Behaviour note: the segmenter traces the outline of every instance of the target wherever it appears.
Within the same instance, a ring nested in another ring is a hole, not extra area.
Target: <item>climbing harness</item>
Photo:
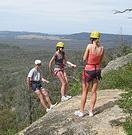
[[[93,79],[97,79],[98,80],[102,79],[101,74],[101,70],[100,69],[98,70],[97,71],[96,66],[98,64],[86,64],[89,65],[94,65],[94,67],[95,69],[90,71],[91,70],[85,70],[85,65],[84,67],[82,75],[82,79],[84,82],[86,86],[86,82],[89,82],[93,80]]]

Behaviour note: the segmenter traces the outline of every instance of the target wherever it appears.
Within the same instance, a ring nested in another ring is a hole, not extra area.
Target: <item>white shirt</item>
[[[41,81],[41,73],[39,69],[38,71],[35,67],[31,69],[28,75],[28,77],[30,77],[32,81]]]

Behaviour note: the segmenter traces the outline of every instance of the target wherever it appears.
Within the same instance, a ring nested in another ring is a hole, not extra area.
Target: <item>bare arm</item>
[[[104,56],[104,48],[102,48],[102,54],[100,60],[100,64]]]
[[[51,59],[48,66],[50,74],[51,73],[52,73],[51,67],[55,59],[55,54]]]
[[[69,61],[66,61],[66,63],[72,67],[76,67],[77,66]]]
[[[32,82],[33,70],[29,70],[31,71],[28,73],[27,79],[26,77],[27,84],[29,89],[31,88]]]
[[[76,65],[67,60],[67,58],[64,59],[64,60],[66,64],[67,64],[72,67],[76,67]]]
[[[86,48],[83,56],[83,60],[85,63],[86,65],[88,55],[89,53],[89,47],[90,49],[89,45],[89,43]]]
[[[31,80],[31,78],[29,77],[27,77],[27,83],[28,85]]]
[[[42,77],[42,81],[48,83],[49,83],[49,81]]]
[[[31,78],[29,77],[27,77],[27,78],[26,82],[27,80],[28,89],[30,89],[32,84]]]

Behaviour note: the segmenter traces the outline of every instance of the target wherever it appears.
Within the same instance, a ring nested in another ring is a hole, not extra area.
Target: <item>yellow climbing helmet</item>
[[[92,32],[91,31],[90,38],[100,38],[100,33],[96,31]]]
[[[62,42],[58,42],[56,45],[56,47],[64,47],[64,43]]]

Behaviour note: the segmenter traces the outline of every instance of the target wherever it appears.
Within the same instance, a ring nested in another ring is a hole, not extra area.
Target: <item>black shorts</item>
[[[32,85],[30,86],[32,86],[32,90],[35,91],[38,89],[40,90],[42,87],[41,82],[39,81],[32,81]]]
[[[101,74],[101,70],[100,69],[98,70],[93,70],[91,71],[87,70],[83,71],[82,79],[85,81],[89,82],[94,80],[95,79],[99,80],[102,79]]]

